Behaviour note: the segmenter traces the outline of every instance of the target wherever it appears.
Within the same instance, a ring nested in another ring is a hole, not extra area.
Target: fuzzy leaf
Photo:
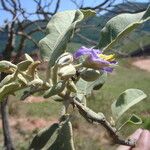
[[[29,60],[25,60],[17,64],[19,72],[20,71],[26,71],[31,63],[33,62]]]
[[[112,49],[113,46],[123,37],[128,34],[135,29],[140,25],[149,20],[150,18],[150,6],[147,10],[139,13],[131,14],[127,13],[118,15],[108,21],[103,29],[101,30],[100,35],[100,39],[98,47],[101,48],[105,48],[102,50],[106,51],[104,50]]]
[[[60,128],[58,136],[54,143],[51,145],[50,146],[48,149],[51,150],[75,150],[73,140],[72,125],[70,121],[66,121],[62,126],[62,128]]]
[[[122,114],[123,116],[123,112],[124,114],[128,109],[134,105],[147,97],[147,95],[142,91],[138,89],[128,89],[122,93],[118,98],[118,99],[114,101],[111,107],[113,116],[115,117],[113,118],[119,119]]]
[[[36,62],[32,62],[29,66],[27,72],[26,70],[27,75],[34,77],[34,76],[36,72],[36,70],[39,64],[41,64],[41,62],[39,61],[34,61]]]
[[[137,124],[142,124],[142,119],[136,115],[134,114],[129,118],[128,122],[134,124],[139,125]]]
[[[85,95],[81,93],[77,93],[76,96],[77,100],[78,100],[83,104],[84,104],[85,107],[87,103],[86,95],[85,97]]]
[[[67,116],[62,116],[63,118],[64,119],[59,122],[61,123],[56,123],[49,127],[44,129],[37,134],[32,141],[30,146],[29,149],[36,150],[40,149],[45,150],[74,150],[73,138],[72,133],[72,127],[71,123],[68,118]]]
[[[72,36],[73,36],[74,30],[76,26],[76,24],[80,22],[86,17],[91,16],[96,13],[90,11],[84,11],[84,13],[82,11],[78,10],[71,10],[69,11],[59,12],[53,16],[47,26],[46,32],[47,30],[47,36],[42,39],[39,43],[39,44],[41,51],[41,55],[44,60],[48,60],[51,67],[52,66],[53,66],[57,58],[64,52],[65,52],[67,44]],[[83,15],[87,13],[86,12],[89,14],[84,16]]]
[[[38,133],[33,139],[29,147],[29,149],[36,150],[41,149],[47,144],[48,140],[50,144],[50,139],[52,144],[56,139],[58,135],[56,134],[58,134],[59,124],[57,123],[55,123],[49,127],[45,128]]]

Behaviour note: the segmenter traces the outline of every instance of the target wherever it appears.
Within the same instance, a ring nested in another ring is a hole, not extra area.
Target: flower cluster
[[[78,59],[82,56],[87,56],[84,61],[83,64],[85,67],[90,68],[102,70],[108,72],[112,72],[113,70],[114,65],[118,64],[117,63],[115,60],[115,55],[112,54],[110,55],[101,54],[103,53],[100,50],[96,49],[89,48],[83,47],[82,47],[81,48],[77,50],[74,54],[74,59]]]

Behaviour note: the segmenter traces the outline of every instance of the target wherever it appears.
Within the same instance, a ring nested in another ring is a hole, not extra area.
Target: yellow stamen
[[[110,62],[114,60],[115,60],[115,54],[108,55],[102,54],[98,54],[98,55],[100,58]]]

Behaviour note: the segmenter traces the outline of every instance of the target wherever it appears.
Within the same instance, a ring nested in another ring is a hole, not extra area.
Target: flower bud
[[[56,61],[56,64],[59,66],[63,66],[69,64],[73,62],[73,57],[71,53],[65,52],[67,53],[63,53]]]
[[[99,70],[89,69],[85,69],[87,70],[82,71],[80,75],[83,80],[90,82],[90,81],[94,81],[99,78],[101,74]]]
[[[0,62],[0,72],[10,73],[14,73],[17,68],[18,67],[14,64],[8,61],[3,60],[1,61]]]
[[[71,77],[76,74],[76,70],[74,66],[71,64],[67,65],[66,65],[60,68],[58,72],[58,74],[62,79],[66,79]]]

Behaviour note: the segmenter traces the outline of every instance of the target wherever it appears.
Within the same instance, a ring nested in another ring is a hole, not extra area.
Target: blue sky
[[[61,0],[59,11],[61,11],[74,9],[78,8],[69,0]],[[25,10],[30,11],[34,11],[35,9],[35,2],[34,4],[33,0],[20,0],[22,4],[25,9]],[[93,6],[97,5],[100,1],[103,1],[101,0],[84,0],[84,6]],[[9,14],[5,13],[4,11],[0,10],[0,25],[2,25],[4,20],[6,19],[10,19],[10,18]],[[150,0],[130,0],[130,2],[150,2]],[[53,10],[55,7],[56,0],[53,0],[53,2],[50,8],[50,10]],[[116,0],[116,3],[114,4],[118,4],[123,1],[121,0]],[[76,0],[80,5],[81,0]],[[33,18],[35,17],[31,18],[31,19],[35,19]],[[1,5],[0,7],[1,9]]]

